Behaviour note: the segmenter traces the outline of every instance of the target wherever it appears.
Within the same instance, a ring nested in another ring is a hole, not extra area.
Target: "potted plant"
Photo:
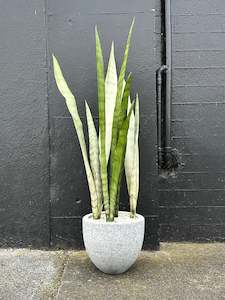
[[[103,272],[113,274],[124,273],[135,262],[142,247],[144,236],[144,217],[136,213],[139,185],[139,150],[138,146],[139,124],[139,103],[138,94],[133,102],[130,95],[132,76],[131,72],[125,79],[126,68],[134,21],[133,19],[128,36],[121,68],[118,79],[114,51],[114,44],[112,43],[106,76],[104,74],[104,67],[102,49],[97,27],[95,27],[96,51],[99,124],[99,135],[97,133],[90,109],[85,101],[89,143],[89,157],[84,137],[83,126],[78,112],[75,98],[65,80],[59,64],[55,56],[53,54],[53,64],[55,80],[59,90],[65,99],[69,111],[72,117],[80,145],[88,182],[91,201],[92,213],[84,216],[82,220],[83,238],[86,250],[93,263]],[[130,205],[130,212],[119,211],[119,204],[121,181],[125,169]]]

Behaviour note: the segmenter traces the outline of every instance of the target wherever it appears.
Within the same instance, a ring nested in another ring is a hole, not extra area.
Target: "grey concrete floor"
[[[225,299],[225,244],[216,243],[210,244],[170,243],[168,244],[162,244],[160,251],[154,252],[143,251],[134,266],[125,274],[113,276],[104,274],[97,270],[92,264],[84,251],[46,251],[22,249],[10,249],[0,250],[0,268],[1,272],[0,281],[0,299],[7,300],[52,299],[62,300],[77,299],[118,299],[131,299],[174,300],[178,299],[191,300],[199,299],[208,300]]]

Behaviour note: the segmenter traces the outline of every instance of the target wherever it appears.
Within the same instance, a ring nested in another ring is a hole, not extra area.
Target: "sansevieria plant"
[[[98,100],[99,124],[99,129],[97,134],[91,111],[86,101],[85,103],[89,142],[89,156],[87,149],[84,136],[83,127],[77,108],[76,100],[65,80],[61,69],[59,63],[53,54],[53,64],[55,80],[59,90],[65,99],[68,109],[71,114],[80,145],[87,177],[91,199],[92,213],[94,219],[99,219],[103,210],[105,211],[106,221],[114,221],[114,218],[118,216],[121,181],[125,168],[126,179],[130,201],[130,217],[135,217],[138,196],[139,184],[139,151],[138,147],[139,125],[139,101],[138,96],[132,102],[130,93],[132,80],[132,76],[131,72],[125,79],[126,68],[134,23],[133,19],[129,32],[121,67],[118,78],[114,52],[114,43],[112,43],[106,76],[105,77],[102,49],[97,27],[95,27],[96,53],[97,78]]]

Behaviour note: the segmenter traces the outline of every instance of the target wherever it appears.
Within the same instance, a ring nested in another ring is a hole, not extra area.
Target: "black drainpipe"
[[[160,175],[165,176],[173,175],[179,164],[178,161],[178,155],[176,149],[171,149],[171,80],[172,50],[171,27],[171,0],[161,0],[161,51],[162,63],[161,67],[157,70],[156,75],[156,89],[157,111],[157,128],[158,156],[158,166]]]

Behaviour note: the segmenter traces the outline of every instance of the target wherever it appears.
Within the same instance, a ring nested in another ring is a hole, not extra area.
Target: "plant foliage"
[[[55,56],[53,54],[53,66],[56,83],[60,92],[65,99],[67,107],[72,117],[74,125],[80,145],[87,177],[90,193],[93,218],[98,219],[101,217],[102,209],[104,209],[107,221],[113,221],[118,214],[121,182],[125,167],[125,171],[130,202],[130,209],[131,217],[135,217],[137,203],[139,182],[139,152],[138,145],[139,123],[139,101],[137,96],[135,101],[131,103],[130,96],[132,77],[131,72],[125,80],[126,68],[134,23],[133,19],[129,32],[121,68],[118,79],[114,51],[114,43],[112,42],[107,71],[105,76],[104,69],[104,63],[101,44],[97,26],[95,28],[96,52],[97,80],[98,100],[99,122],[99,130],[97,134],[90,108],[85,100],[85,102],[88,131],[89,149],[89,156],[84,137],[83,126],[78,113],[76,101],[65,80],[59,64]]]

